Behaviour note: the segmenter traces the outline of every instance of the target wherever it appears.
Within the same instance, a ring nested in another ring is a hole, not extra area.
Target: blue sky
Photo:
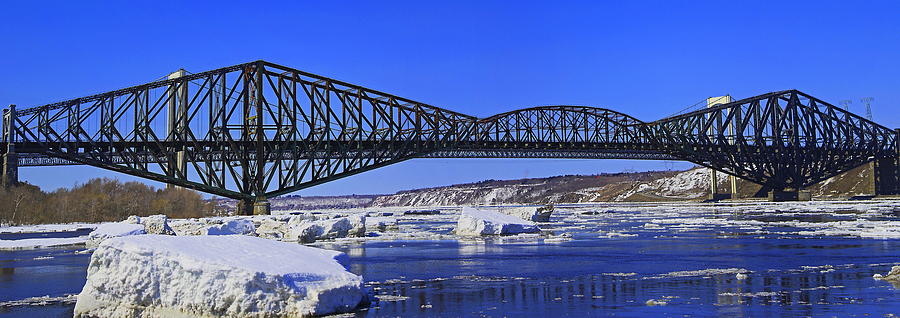
[[[292,1],[243,4],[214,1],[91,2],[87,1],[35,2],[6,2],[0,14],[0,105],[36,106],[155,80],[181,67],[193,72],[262,59],[481,117],[528,106],[554,104],[592,105],[623,111],[645,121],[667,116],[710,96],[729,94],[741,98],[781,89],[798,89],[835,104],[844,99],[853,99],[852,110],[864,114],[859,98],[872,96],[875,120],[889,127],[900,127],[900,1],[705,2],[701,1],[530,2],[488,1],[389,1],[367,2],[335,1]],[[482,180],[689,167],[686,163],[668,164],[650,161],[586,160],[469,160],[417,159],[301,191],[301,195],[388,193],[403,189]],[[21,179],[48,189],[72,185],[98,175],[131,180],[136,178],[88,167],[21,168]]]

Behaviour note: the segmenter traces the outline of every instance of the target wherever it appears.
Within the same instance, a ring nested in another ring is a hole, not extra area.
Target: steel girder
[[[4,117],[3,149],[13,145],[22,166],[86,164],[232,198],[248,200],[282,194],[413,158],[599,158],[685,160],[708,166],[775,189],[804,187],[876,158],[897,157],[894,131],[794,90],[771,93],[649,123],[606,109],[583,106],[545,106],[517,110],[482,119],[263,61],[258,61],[8,113]]]
[[[897,159],[896,132],[885,127],[796,90],[789,90],[761,95],[718,106],[660,120],[646,125],[657,144],[664,146],[666,152],[674,156],[728,173],[773,189],[801,189],[878,158]]]

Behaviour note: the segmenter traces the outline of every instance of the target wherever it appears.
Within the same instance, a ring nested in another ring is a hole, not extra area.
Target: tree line
[[[108,178],[96,178],[68,189],[64,188],[49,192],[42,191],[39,187],[25,183],[6,189],[0,189],[0,224],[7,225],[83,222],[97,222],[120,221],[131,215],[145,216],[159,214],[164,214],[171,218],[194,218],[218,215],[225,211],[205,199],[196,191],[178,188],[166,189],[158,189],[137,181],[123,182]]]

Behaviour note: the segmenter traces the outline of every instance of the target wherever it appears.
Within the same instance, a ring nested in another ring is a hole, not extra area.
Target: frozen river
[[[345,252],[351,257],[351,271],[364,277],[371,292],[378,298],[370,307],[356,312],[356,316],[512,316],[533,315],[638,317],[643,316],[747,317],[754,316],[881,316],[900,313],[900,289],[886,282],[872,279],[873,273],[886,274],[893,265],[900,265],[900,205],[890,201],[857,202],[715,205],[691,204],[613,204],[558,207],[550,222],[541,224],[542,233],[482,239],[464,238],[452,235],[458,209],[441,209],[441,214],[432,216],[395,216],[399,227],[373,233],[367,238],[343,239],[313,245]],[[69,294],[77,294],[83,285],[90,251],[74,248],[0,251],[0,316],[38,317],[69,317],[74,304]],[[24,234],[0,234],[0,239],[21,238]],[[69,232],[50,235],[59,236],[84,235]]]

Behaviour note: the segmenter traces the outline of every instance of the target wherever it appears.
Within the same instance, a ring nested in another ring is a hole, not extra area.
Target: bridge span
[[[164,80],[22,110],[13,105],[4,111],[2,136],[3,182],[6,186],[18,183],[18,166],[89,165],[243,201],[243,213],[268,211],[265,199],[414,158],[563,158],[685,160],[764,186],[779,197],[791,198],[793,192],[864,164],[875,164],[877,194],[897,194],[900,190],[898,157],[900,130],[893,130],[794,89],[768,93],[650,122],[604,108],[568,105],[533,107],[480,118],[260,60],[195,74],[179,71]]]

